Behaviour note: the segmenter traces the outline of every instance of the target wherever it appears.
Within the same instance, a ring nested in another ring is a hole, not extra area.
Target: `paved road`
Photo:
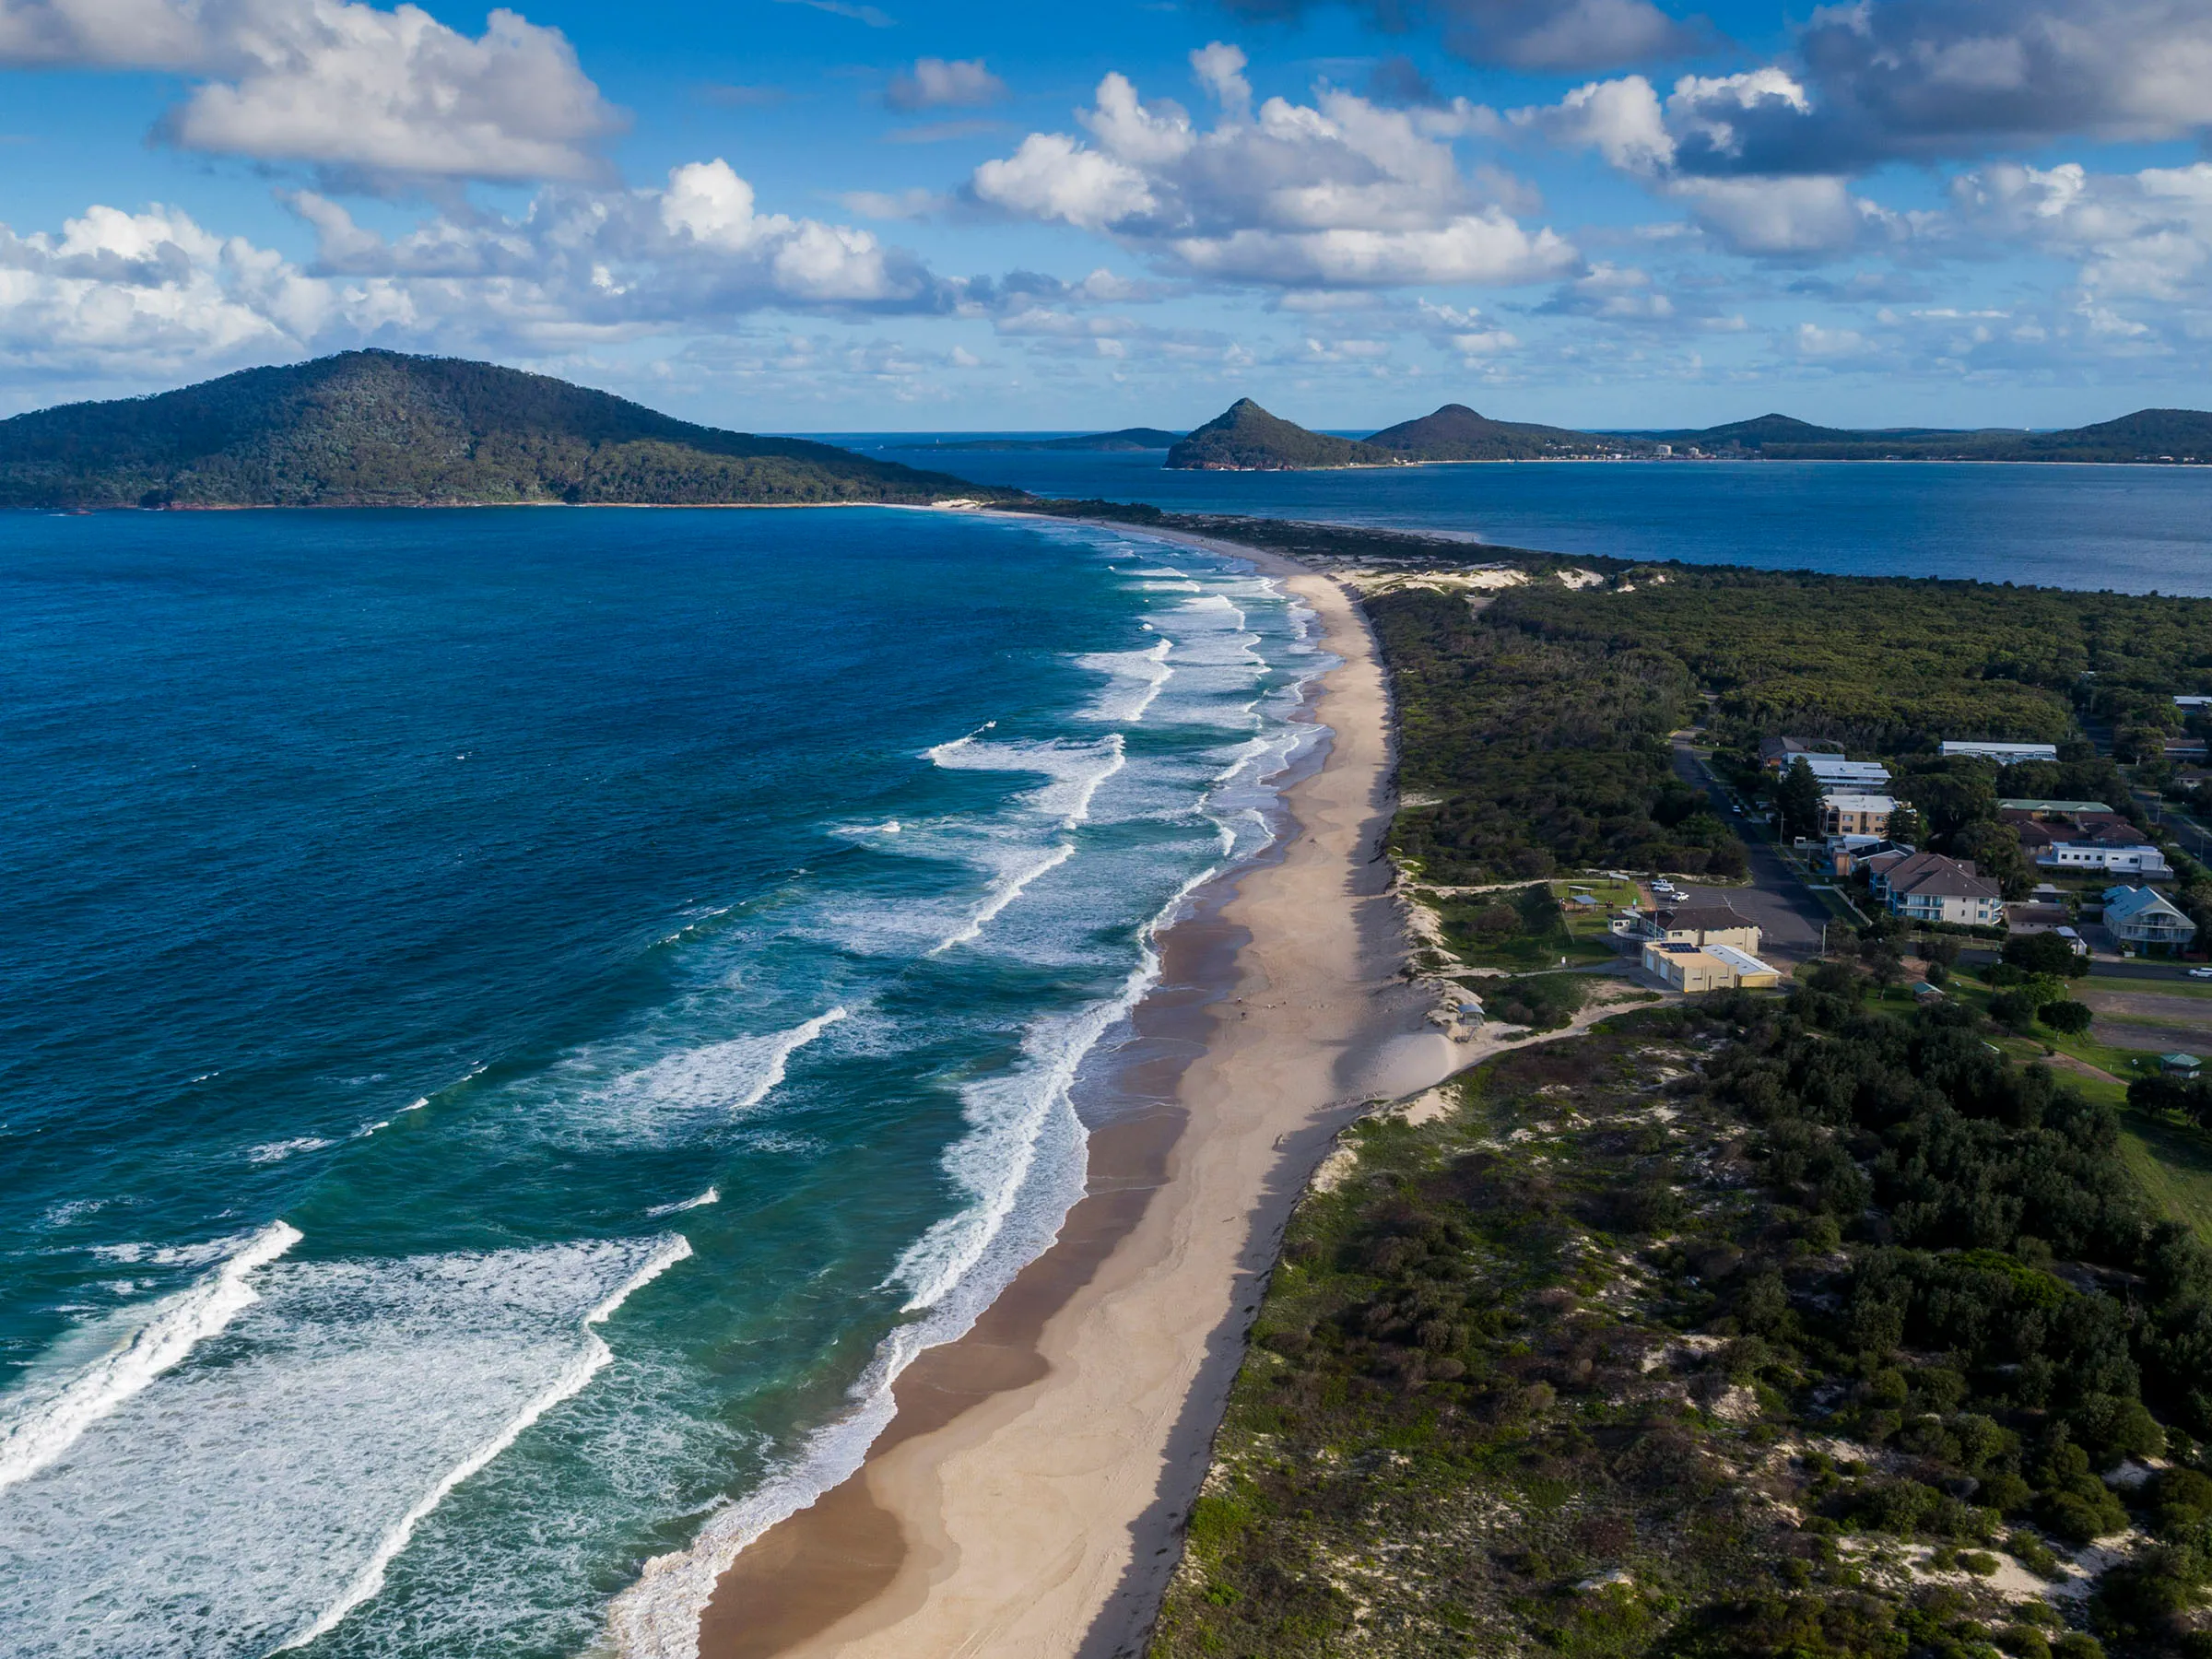
[[[1818,955],[1830,913],[1778,853],[1760,821],[1731,814],[1724,794],[1684,737],[1674,740],[1673,764],[1678,776],[1709,794],[1717,816],[1735,829],[1749,849],[1750,888],[1715,888],[1716,894],[1762,929],[1761,953],[1796,962]]]
[[[2162,981],[2202,984],[2207,982],[2192,981],[2184,966],[2170,962],[2137,959],[2123,960],[2096,959],[2091,962],[2089,978],[2103,980]],[[1961,951],[1959,961],[1969,965],[1985,965],[1999,960],[1998,951],[1991,948],[1970,947]]]

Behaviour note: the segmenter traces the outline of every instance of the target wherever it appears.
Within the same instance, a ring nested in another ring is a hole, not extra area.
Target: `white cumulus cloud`
[[[193,75],[198,83],[159,124],[162,136],[186,149],[385,175],[515,181],[586,178],[607,171],[602,147],[626,123],[582,72],[565,36],[504,8],[492,10],[480,37],[459,33],[412,4],[389,10],[345,0],[0,0],[0,65],[153,69]]]
[[[1242,52],[1218,42],[1192,54],[1194,72],[1217,102],[1218,119],[1205,128],[1173,100],[1144,101],[1127,77],[1112,72],[1100,82],[1092,106],[1077,114],[1088,139],[1066,133],[1031,133],[1012,155],[978,167],[969,187],[978,200],[1014,215],[1098,231],[1193,274],[1253,285],[1383,287],[1420,282],[1516,284],[1559,275],[1579,263],[1574,249],[1549,229],[1530,231],[1459,168],[1448,139],[1477,123],[1483,112],[1395,110],[1324,85],[1310,105],[1269,97],[1253,112]]]

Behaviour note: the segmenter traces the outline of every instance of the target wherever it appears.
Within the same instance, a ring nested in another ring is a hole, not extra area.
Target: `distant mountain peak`
[[[1241,397],[1218,417],[1194,430],[1170,450],[1165,465],[1173,469],[1233,470],[1292,470],[1395,465],[1400,458],[1369,444],[1315,432],[1274,415],[1249,397]]]

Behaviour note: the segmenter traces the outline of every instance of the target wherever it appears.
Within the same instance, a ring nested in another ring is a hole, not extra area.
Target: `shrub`
[[[2036,1011],[2036,1019],[2063,1034],[2078,1034],[2088,1030],[2093,1018],[2093,1013],[2087,1004],[2068,999],[2062,999],[2045,1004]]]
[[[2002,961],[2032,973],[2044,973],[2067,977],[2079,977],[2088,973],[2089,966],[2088,959],[2076,954],[2069,942],[2053,932],[2013,935],[2002,947]]]

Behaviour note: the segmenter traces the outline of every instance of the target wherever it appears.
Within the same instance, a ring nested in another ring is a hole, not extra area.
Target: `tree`
[[[1926,822],[1910,801],[1900,801],[1891,814],[1888,821],[1888,833],[1889,840],[1917,848],[1925,841],[1927,830]]]
[[[1972,861],[1983,877],[1997,881],[2006,899],[2023,897],[2030,888],[2030,872],[2018,833],[2011,826],[1994,820],[1983,819],[1967,824],[1950,838],[1950,852],[1954,857]]]
[[[1822,818],[1822,792],[1820,784],[1805,759],[1798,756],[1786,771],[1776,791],[1776,801],[1782,816],[1782,830],[1786,837],[1809,836],[1818,833]]]
[[[1988,1012],[1993,1019],[2011,1030],[2024,1031],[2030,1028],[2035,1017],[2038,1005],[2034,997],[2025,990],[2014,989],[2001,992],[1992,997],[1988,1006]]]
[[[2076,954],[2070,942],[2053,932],[2012,935],[2006,942],[2000,953],[2004,961],[2031,972],[2077,978],[2088,973],[2088,959]]]
[[[2039,1021],[2064,1034],[2074,1035],[2088,1030],[2093,1018],[2093,1012],[2086,1004],[2069,999],[2059,999],[2043,1004],[2037,1011],[2036,1017]]]

